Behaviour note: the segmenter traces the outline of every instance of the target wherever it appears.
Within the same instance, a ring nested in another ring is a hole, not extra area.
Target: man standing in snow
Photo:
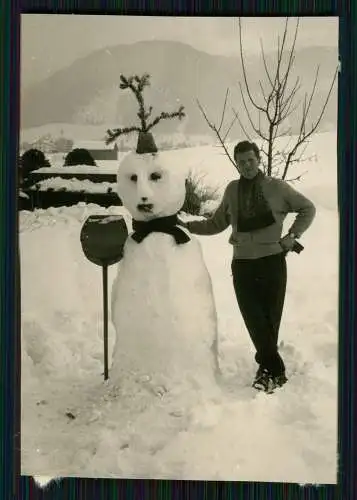
[[[285,255],[293,249],[296,241],[310,226],[315,216],[316,210],[314,204],[284,181],[266,176],[260,169],[260,153],[256,143],[243,141],[235,145],[234,156],[240,178],[229,183],[225,190],[222,201],[210,219],[182,223],[191,233],[202,235],[213,235],[222,232],[231,224],[232,233],[228,242],[233,245],[233,258],[231,266],[236,297],[245,324],[256,350],[255,359],[259,366],[253,384],[256,389],[270,392],[287,382],[284,362],[278,351],[278,337],[286,291],[287,272]],[[298,213],[288,233],[282,238],[283,222],[288,213]]]

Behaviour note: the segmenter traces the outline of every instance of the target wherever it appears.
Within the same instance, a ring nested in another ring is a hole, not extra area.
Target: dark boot
[[[261,366],[259,366],[254,380],[252,386],[253,387],[258,390],[263,391],[267,393],[272,393],[275,389],[283,386],[288,380],[284,372],[278,375],[273,375],[266,369]]]
[[[282,387],[288,380],[284,372],[283,374],[273,377],[274,383],[276,386],[277,387]]]
[[[267,392],[265,393],[270,393],[274,390],[276,386],[275,387],[274,379],[269,372],[269,371],[263,368],[259,368],[257,372],[256,376],[253,382],[252,387],[260,391]]]

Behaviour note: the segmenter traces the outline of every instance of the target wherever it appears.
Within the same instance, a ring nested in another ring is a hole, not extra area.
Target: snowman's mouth
[[[154,205],[152,204],[146,204],[142,203],[144,204],[138,204],[137,207],[140,212],[149,213],[151,213],[153,209]]]

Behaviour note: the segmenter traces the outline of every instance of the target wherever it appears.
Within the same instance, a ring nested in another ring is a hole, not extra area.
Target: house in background
[[[108,145],[103,141],[79,141],[74,143],[72,149],[76,149],[79,148],[88,150],[91,155],[95,161],[114,161],[118,160],[118,147],[116,143],[113,143]]]

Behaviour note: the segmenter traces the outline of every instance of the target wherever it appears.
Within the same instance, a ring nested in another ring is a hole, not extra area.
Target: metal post
[[[104,345],[104,380],[107,380],[109,378],[108,371],[108,266],[103,264],[102,268],[103,274],[102,272],[103,280],[103,323]]]

